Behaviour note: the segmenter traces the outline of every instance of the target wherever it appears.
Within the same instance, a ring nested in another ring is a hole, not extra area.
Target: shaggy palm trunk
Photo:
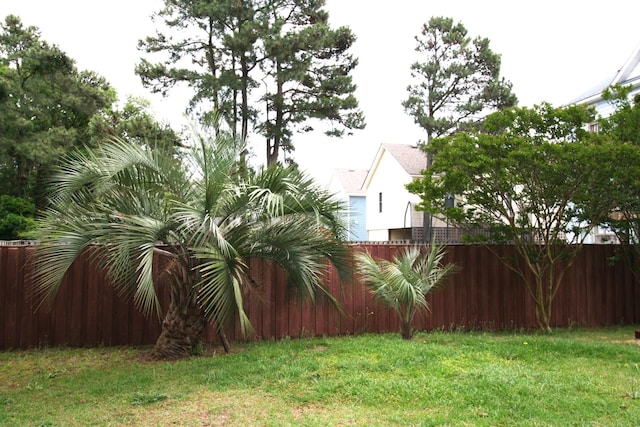
[[[151,353],[152,359],[177,359],[189,357],[200,343],[202,335],[206,326],[206,321],[201,308],[198,304],[193,285],[195,281],[195,276],[187,259],[182,258],[182,263],[177,256],[170,255],[170,260],[158,278],[161,285],[170,286],[170,304],[162,323],[162,330]]]
[[[193,354],[195,349],[200,345],[207,322],[202,309],[197,301],[197,292],[193,289],[196,277],[187,260],[178,261],[178,256],[168,255],[171,259],[164,267],[159,277],[159,283],[170,287],[170,304],[162,324],[162,330],[151,353],[152,358],[158,360],[168,360],[186,358]],[[218,325],[217,333],[226,353],[230,352],[230,345],[223,328]],[[164,256],[169,252],[163,252]]]
[[[179,359],[189,357],[193,352],[194,348],[199,346],[206,323],[201,309],[196,302],[195,295],[190,292],[180,292],[176,289],[172,289],[171,302],[162,324],[162,330],[151,353],[151,358],[164,360],[171,359]]]

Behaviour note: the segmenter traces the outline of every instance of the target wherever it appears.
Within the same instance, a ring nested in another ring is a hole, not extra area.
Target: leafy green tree
[[[39,207],[44,201],[39,191],[45,175],[58,157],[72,148],[86,143],[89,122],[94,114],[115,101],[115,93],[103,78],[91,72],[79,72],[70,58],[56,46],[51,46],[40,38],[39,31],[34,27],[24,27],[18,17],[9,15],[0,28],[0,193],[34,200]]]
[[[452,18],[432,17],[427,24],[423,25],[421,33],[416,39],[417,45],[416,50],[426,58],[411,65],[411,73],[415,82],[407,88],[409,96],[402,104],[406,112],[412,116],[415,122],[427,132],[427,142],[436,137],[443,136],[459,130],[467,130],[476,125],[489,112],[517,105],[517,97],[511,92],[512,84],[500,77],[501,57],[490,49],[488,39],[479,37],[471,39],[462,23],[454,23]]]
[[[432,242],[428,253],[424,254],[421,247],[415,246],[405,248],[400,255],[394,256],[393,261],[381,260],[374,260],[369,253],[357,253],[358,271],[361,275],[364,282],[369,288],[374,297],[395,311],[400,321],[402,339],[410,340],[413,336],[413,320],[416,313],[421,310],[428,311],[429,307],[426,297],[433,290],[444,285],[445,281],[455,270],[454,264],[443,265],[442,260],[446,253],[445,247]]]
[[[245,141],[252,130],[266,137],[267,164],[277,163],[280,151],[289,152],[293,150],[292,135],[295,130],[312,130],[309,119],[320,119],[336,125],[327,132],[340,135],[345,129],[364,128],[364,121],[353,93],[356,89],[349,74],[358,62],[347,53],[355,38],[348,28],[331,29],[328,23],[328,14],[323,10],[324,0],[260,0],[248,1],[224,0],[213,2],[202,0],[165,1],[165,7],[154,16],[163,21],[166,31],[140,41],[139,47],[147,53],[164,53],[163,62],[153,63],[144,58],[136,68],[144,85],[164,95],[177,84],[185,84],[195,91],[187,110],[199,113],[204,123],[210,123],[215,114],[220,114],[235,134]]]
[[[420,179],[408,185],[410,191],[421,196],[420,208],[432,214],[445,217],[455,226],[466,229],[470,239],[484,243],[495,252],[494,243],[513,244],[519,255],[517,259],[501,258],[505,264],[519,275],[535,303],[538,326],[544,330],[550,330],[552,303],[566,272],[590,231],[604,212],[608,212],[609,198],[607,194],[591,192],[602,178],[599,161],[605,157],[610,147],[593,141],[583,127],[594,120],[594,111],[581,107],[553,108],[548,103],[532,108],[514,108],[494,113],[486,118],[482,131],[466,132],[434,140],[426,147],[434,157],[433,165]],[[449,195],[455,195],[455,207],[447,203]]]
[[[630,143],[636,145],[640,145],[640,94],[635,94],[632,100],[631,97],[632,85],[626,86],[615,85],[606,89],[603,93],[603,99],[611,103],[615,109],[614,113],[607,117],[599,119],[601,133],[613,138],[620,143]]]
[[[89,130],[91,146],[95,146],[116,136],[141,145],[148,145],[153,148],[164,150],[173,150],[177,153],[182,145],[181,137],[166,123],[159,123],[155,118],[150,110],[150,102],[144,99],[130,96],[120,110],[115,106],[108,107],[93,116],[91,120]]]
[[[0,195],[0,240],[12,240],[29,237],[29,232],[35,230],[36,223],[34,218],[35,212],[35,207],[31,201],[22,198],[6,195]]]
[[[615,108],[614,112],[608,117],[599,119],[600,127],[599,136],[609,143],[609,149],[601,161],[599,167],[603,175],[598,187],[594,187],[592,191],[596,194],[607,194],[610,198],[610,209],[601,220],[602,224],[612,230],[623,245],[620,248],[626,261],[630,263],[632,270],[637,276],[640,272],[640,170],[637,166],[640,162],[640,95],[631,96],[632,86],[613,86],[603,91],[603,99],[609,101]]]
[[[267,164],[278,161],[280,149],[286,154],[294,150],[292,139],[294,130],[310,131],[314,129],[306,119],[310,118],[327,120],[336,125],[327,131],[327,135],[342,136],[345,129],[361,129],[365,126],[363,114],[358,110],[358,102],[353,94],[356,88],[349,73],[358,63],[348,52],[356,38],[348,27],[341,27],[334,30],[329,27],[327,13],[321,9],[325,4],[324,0],[273,1],[277,6],[267,18],[271,33],[266,35],[264,42],[264,58],[261,67],[271,82],[264,97],[266,112],[257,128],[267,139]]]
[[[161,334],[152,352],[153,358],[183,358],[198,346],[207,320],[215,325],[224,345],[229,349],[223,328],[236,319],[246,335],[252,330],[242,302],[249,292],[259,292],[260,286],[250,275],[251,258],[271,259],[286,272],[289,294],[302,298],[325,297],[335,301],[322,281],[329,261],[343,277],[350,272],[349,249],[343,242],[344,229],[339,219],[342,206],[296,169],[275,165],[260,172],[243,175],[235,173],[243,146],[227,135],[219,134],[214,140],[197,139],[193,149],[177,159],[171,153],[117,139],[90,152],[76,152],[66,157],[51,181],[51,205],[43,222],[34,278],[35,293],[45,303],[52,303],[64,275],[81,252],[88,251],[100,263],[118,291],[129,297],[147,314],[161,310],[153,279],[154,258],[160,260],[159,285],[170,288],[170,305],[164,317]]]

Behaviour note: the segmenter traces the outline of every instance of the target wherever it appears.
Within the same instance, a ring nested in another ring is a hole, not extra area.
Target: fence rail
[[[35,310],[35,301],[28,296],[28,280],[34,248],[29,246],[0,246],[0,350],[44,346],[136,345],[153,343],[160,333],[160,321],[156,318],[144,318],[131,302],[117,295],[103,273],[84,256],[80,257],[66,275],[51,311]],[[445,287],[429,295],[430,314],[416,317],[416,329],[456,328],[516,329],[535,327],[535,308],[532,300],[516,274],[504,267],[486,247],[473,245],[450,245],[444,262],[454,262],[460,269]],[[247,298],[246,309],[255,329],[253,339],[274,339],[312,335],[337,335],[397,331],[399,326],[394,315],[376,303],[363,285],[358,281],[340,286],[336,271],[330,270],[327,276],[327,286],[343,305],[344,315],[329,305],[312,305],[286,300],[283,272],[266,262],[252,259],[251,274],[262,287],[262,298]],[[614,245],[590,245],[585,247],[565,277],[565,281],[554,302],[552,320],[554,326],[583,325],[640,324],[640,288],[625,263],[610,263],[618,247]],[[353,245],[354,250],[366,250],[377,258],[391,259],[404,245],[361,245]],[[493,247],[503,256],[514,255],[513,247]],[[242,339],[238,328],[231,328],[227,335],[238,340]],[[160,289],[161,301],[165,308],[168,302],[167,289]],[[216,340],[213,328],[208,328],[205,338],[212,343]]]

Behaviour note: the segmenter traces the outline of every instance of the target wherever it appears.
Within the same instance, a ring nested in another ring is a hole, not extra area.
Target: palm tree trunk
[[[195,302],[195,298],[191,297],[184,301],[175,301],[173,297],[162,324],[162,330],[151,353],[152,358],[158,360],[164,360],[179,359],[189,357],[195,348],[200,344],[202,336],[206,323],[200,308]]]
[[[413,329],[411,325],[411,322],[402,321],[401,324],[401,333],[402,339],[407,340],[412,340],[413,336]]]
[[[171,289],[170,298],[170,304],[162,323],[162,330],[151,353],[151,358],[159,360],[166,360],[186,358],[192,354],[194,349],[200,345],[201,339],[206,326],[206,321],[201,308],[197,302],[195,293],[192,288],[193,279],[192,274],[185,268],[178,267],[176,273],[168,283]]]
[[[227,337],[225,332],[224,331],[223,327],[218,326],[217,328],[218,336],[222,344],[226,354],[230,352],[230,344]]]
[[[401,333],[402,339],[407,340],[412,340],[413,336],[413,329],[412,325],[413,321],[413,314],[414,310],[409,307],[404,307],[400,312],[400,321]]]

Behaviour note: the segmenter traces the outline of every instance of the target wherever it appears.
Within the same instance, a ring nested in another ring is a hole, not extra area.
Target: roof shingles
[[[393,156],[410,176],[419,176],[423,170],[427,169],[427,160],[426,153],[418,147],[404,144],[382,144],[383,148]]]

